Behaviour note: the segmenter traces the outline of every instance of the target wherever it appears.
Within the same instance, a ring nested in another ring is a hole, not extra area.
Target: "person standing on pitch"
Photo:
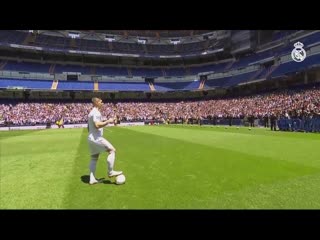
[[[102,121],[100,110],[103,105],[102,99],[98,98],[92,98],[93,108],[88,116],[88,130],[89,132],[88,141],[91,157],[90,166],[89,164],[90,172],[90,179],[89,184],[95,184],[99,182],[95,177],[96,166],[100,153],[105,151],[109,153],[107,158],[108,174],[109,178],[117,176],[122,174],[122,171],[113,171],[115,160],[115,154],[116,150],[109,141],[103,138],[103,128],[110,123],[114,123],[115,119],[111,118],[105,121]]]

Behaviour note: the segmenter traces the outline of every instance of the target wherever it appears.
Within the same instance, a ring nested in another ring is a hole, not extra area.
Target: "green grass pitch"
[[[231,128],[202,126],[168,126],[111,127],[104,131],[104,136],[117,148],[115,169],[124,171],[127,182],[123,185],[116,185],[106,177],[106,153],[100,154],[96,174],[97,178],[105,178],[103,182],[92,186],[88,185],[88,175],[89,155],[87,143],[87,129],[66,129],[0,132],[0,169],[1,173],[0,184],[0,209],[7,209],[316,209],[320,208],[320,135],[311,133],[272,132],[268,129]]]

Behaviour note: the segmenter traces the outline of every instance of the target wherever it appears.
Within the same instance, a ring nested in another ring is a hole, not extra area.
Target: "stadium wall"
[[[5,131],[22,130],[34,130],[53,129],[58,129],[58,126],[56,125],[52,125],[49,127],[45,125],[40,125],[38,126],[24,126],[18,127],[20,126],[10,127],[0,127],[0,131]],[[116,126],[138,126],[145,125],[145,123],[143,122],[135,122],[129,123],[121,123],[118,125]],[[71,124],[69,125],[64,125],[65,128],[87,128],[87,124]],[[108,127],[113,127],[111,126],[105,126]]]

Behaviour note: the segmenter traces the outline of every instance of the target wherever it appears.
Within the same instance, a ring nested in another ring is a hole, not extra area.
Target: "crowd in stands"
[[[162,102],[129,102],[105,103],[101,111],[103,116],[106,118],[117,116],[120,122],[129,121],[144,121],[151,120],[177,122],[177,121],[186,123],[193,119],[245,119],[243,118],[265,120],[274,117],[278,120],[283,119],[318,119],[320,116],[320,89],[315,87],[310,89],[291,90],[287,90],[236,98],[194,101]],[[0,104],[0,118],[6,123],[11,125],[34,125],[39,124],[54,123],[63,116],[64,124],[87,123],[87,116],[91,109],[92,103],[62,103],[20,102],[18,103],[6,103]],[[294,128],[298,123],[286,121],[286,123],[278,122],[278,127],[282,130],[298,130]]]

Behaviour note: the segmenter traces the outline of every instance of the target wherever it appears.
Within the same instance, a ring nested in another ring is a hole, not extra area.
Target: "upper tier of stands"
[[[205,81],[204,88],[223,87],[228,87],[252,81],[256,79],[277,77],[303,70],[309,67],[320,64],[320,54],[309,55],[303,62],[297,63],[291,60],[282,63],[278,65],[268,66],[259,65],[259,61],[273,60],[281,56],[290,54],[293,48],[293,44],[298,41],[302,42],[306,50],[313,46],[320,44],[320,32],[316,32],[308,36],[292,39],[285,44],[278,47],[230,61],[222,63],[214,63],[198,66],[172,67],[153,67],[155,68],[141,67],[109,66],[85,66],[77,65],[40,63],[8,60],[0,60],[0,71],[10,71],[40,73],[45,73],[50,74],[68,72],[78,72],[84,75],[95,75],[150,78],[169,77],[173,79],[169,82],[155,82],[154,87],[156,91],[188,90],[195,90],[200,88],[200,81],[172,81],[179,77],[194,76],[204,72],[219,73],[227,73],[254,65],[260,67],[245,73],[240,72],[232,75],[228,74]],[[129,82],[122,83],[109,81],[105,82],[99,81],[97,90],[124,91],[150,91],[151,89],[148,83],[140,82],[136,82]],[[0,80],[0,88],[20,86],[25,88],[34,89],[51,89],[53,81],[18,79],[11,79],[2,77]],[[75,82],[65,81],[58,81],[57,90],[95,90],[94,84],[88,76],[88,81]],[[0,42],[7,41],[21,44],[28,33],[16,32],[13,37],[12,31],[0,31]],[[37,39],[47,43],[54,37],[46,36],[49,39],[43,40],[44,36],[39,35]],[[66,40],[60,42],[60,46],[64,46]],[[94,47],[99,47],[100,43]]]

